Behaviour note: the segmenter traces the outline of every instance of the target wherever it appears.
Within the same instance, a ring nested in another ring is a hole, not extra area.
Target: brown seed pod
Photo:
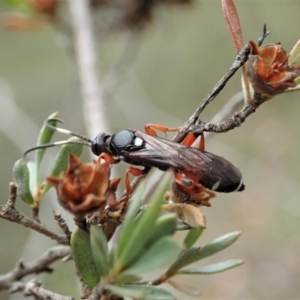
[[[73,154],[69,154],[69,165],[67,171],[62,173],[59,177],[48,177],[47,181],[53,185],[57,191],[58,199],[61,205],[75,215],[84,215],[104,207],[106,204],[106,195],[110,185],[109,177],[110,175],[110,170],[106,163],[100,162],[84,164],[75,156]]]
[[[280,42],[272,45],[268,45],[260,49],[257,44],[252,41],[249,42],[250,48],[250,54],[246,66],[247,74],[254,90],[254,91],[264,96],[267,100],[271,98],[275,95],[281,93],[287,89],[296,86],[295,79],[300,76],[300,70],[296,65],[288,66],[288,60],[289,56],[283,48]]]

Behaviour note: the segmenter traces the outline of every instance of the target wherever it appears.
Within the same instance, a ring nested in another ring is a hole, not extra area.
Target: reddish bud
[[[247,74],[254,90],[256,92],[264,96],[266,100],[277,94],[281,93],[288,88],[296,86],[295,79],[300,76],[300,70],[294,66],[288,66],[288,56],[280,43],[259,48],[253,41],[250,41],[250,54],[246,66]]]
[[[82,164],[78,158],[72,154],[69,154],[69,165],[67,171],[61,174],[58,178],[50,177],[46,180],[56,188],[59,202],[66,209],[76,215],[83,215],[94,211],[106,205],[106,195],[110,184],[109,180],[110,172],[106,165],[98,162],[86,164]]]
[[[41,13],[50,17],[54,17],[55,16],[58,0],[29,0],[29,2],[35,10]]]

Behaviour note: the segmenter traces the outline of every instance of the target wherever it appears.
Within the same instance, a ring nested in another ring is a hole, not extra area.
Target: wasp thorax
[[[111,138],[110,142],[110,146],[111,150],[114,155],[118,155],[121,154],[122,151],[126,150],[130,150],[133,145],[133,140],[134,142],[135,137],[134,133],[130,130],[128,129],[124,129],[126,130],[122,130],[114,134]]]

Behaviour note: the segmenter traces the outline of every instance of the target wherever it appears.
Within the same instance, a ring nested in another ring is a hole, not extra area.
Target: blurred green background
[[[207,228],[199,246],[231,231],[243,230],[242,237],[230,248],[204,262],[216,262],[231,258],[240,258],[246,261],[245,266],[212,276],[183,276],[174,279],[197,288],[203,292],[202,299],[300,299],[300,157],[300,117],[300,93],[291,93],[279,96],[264,105],[239,128],[224,134],[213,135],[207,142],[207,150],[225,157],[234,163],[243,172],[246,189],[243,193],[226,195],[220,194],[212,202],[212,207],[202,209],[207,218]],[[160,123],[171,127],[183,124],[214,85],[225,73],[234,60],[235,51],[222,14],[221,1],[199,0],[190,5],[175,7],[159,7],[152,22],[137,40],[136,52],[132,53],[133,61],[109,100],[105,105],[107,118],[111,132],[130,127],[142,130],[145,123]],[[43,120],[55,110],[65,122],[65,127],[79,133],[85,133],[80,92],[74,59],[59,46],[63,41],[51,28],[32,32],[7,31],[2,28],[0,32],[0,136],[1,204],[6,203],[8,192],[8,182],[12,180],[12,166],[27,148],[34,146]],[[258,40],[265,22],[272,33],[264,44],[281,41],[288,53],[300,37],[300,0],[235,0],[241,21],[245,43],[250,40]],[[0,219],[0,275],[11,270],[19,257],[29,260],[43,253],[53,242],[16,224]],[[53,276],[39,276],[47,287],[63,294],[78,297],[78,288],[72,274],[74,265],[58,263],[53,266],[60,271]],[[102,79],[127,43],[129,33],[115,33],[106,37],[98,48],[101,70]],[[203,113],[202,119],[209,121],[233,95],[241,89],[239,73],[230,82],[218,97]],[[52,217],[52,209],[59,208],[53,192],[41,205],[41,219],[53,230],[60,232]],[[20,299],[20,295],[14,297],[2,292],[0,299]],[[29,214],[29,209],[18,200],[18,207]],[[179,293],[177,299],[193,299]],[[45,175],[51,163],[50,159],[45,165]],[[64,216],[73,219],[67,212],[63,212]],[[88,159],[89,152],[87,148],[84,155]],[[55,150],[51,149],[47,153],[54,154]],[[117,167],[121,173],[125,167]],[[57,140],[66,138],[57,136]]]

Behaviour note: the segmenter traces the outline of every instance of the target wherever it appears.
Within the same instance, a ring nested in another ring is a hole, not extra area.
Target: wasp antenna
[[[77,137],[89,143],[89,146],[91,146],[92,142],[93,141],[84,136],[70,131],[65,129],[53,126],[50,124],[48,123],[51,121],[55,121],[60,123],[64,123],[61,119],[53,118],[45,120],[44,125],[51,129],[51,130],[68,135]]]
[[[23,157],[25,158],[26,155],[31,152],[39,149],[43,149],[52,147],[64,145],[71,144],[83,145],[91,147],[90,143],[83,142],[77,141],[70,141],[66,140],[64,141],[60,141],[52,143],[46,144],[41,145],[33,147],[29,149],[24,152]]]

